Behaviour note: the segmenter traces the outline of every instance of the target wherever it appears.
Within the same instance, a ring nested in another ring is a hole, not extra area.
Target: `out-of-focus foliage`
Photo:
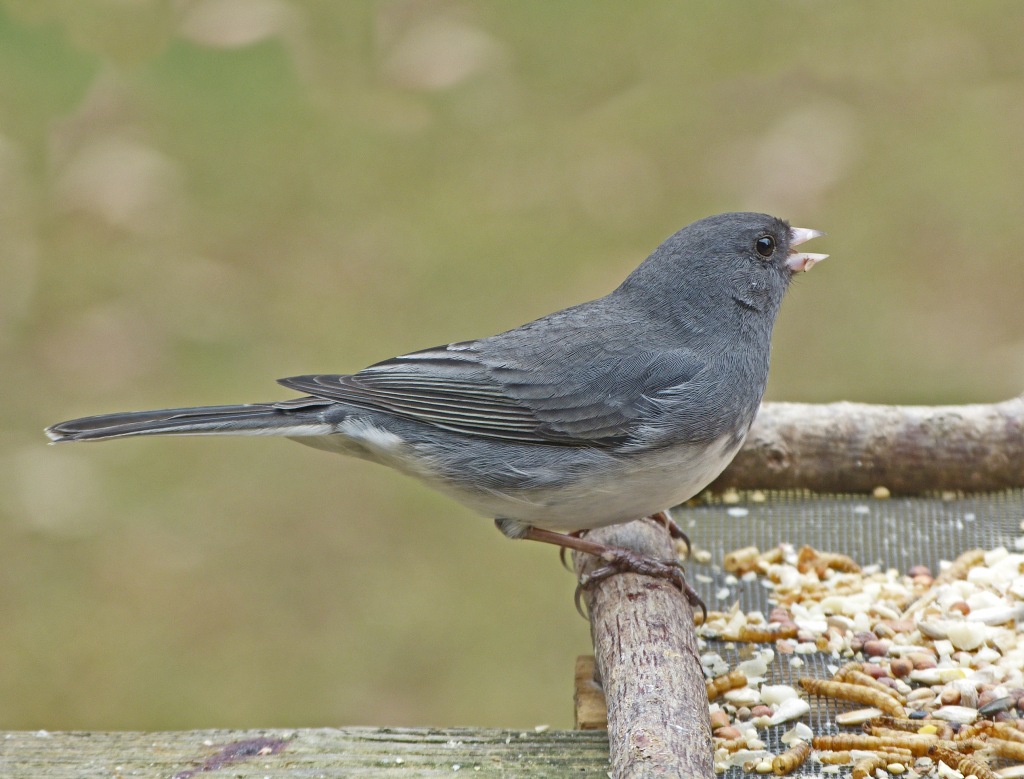
[[[492,333],[608,291],[667,235],[695,218],[726,210],[761,209],[830,233],[812,248],[833,256],[796,284],[779,323],[770,392],[773,399],[949,402],[997,400],[1024,390],[1024,9],[1017,3],[613,2],[322,2],[291,0],[0,0],[0,728],[175,728],[209,726],[379,724],[570,725],[572,657],[588,649],[587,629],[572,609],[572,582],[549,549],[506,541],[484,520],[396,474],[278,440],[164,439],[46,448],[40,428],[64,418],[107,411],[283,398],[273,378],[317,371],[348,372],[400,352]]]

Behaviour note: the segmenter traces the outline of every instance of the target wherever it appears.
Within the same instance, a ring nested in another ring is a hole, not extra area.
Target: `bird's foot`
[[[593,555],[601,560],[603,565],[588,574],[582,575],[579,588],[588,589],[614,574],[630,572],[668,580],[684,594],[692,608],[701,608],[706,622],[707,608],[697,593],[685,579],[683,566],[677,561],[660,561],[645,557],[629,550],[593,542],[574,534],[563,534],[529,526],[521,538],[547,543]],[[581,612],[579,603],[580,589],[577,593],[577,607]]]
[[[687,559],[690,555],[692,549],[692,545],[688,536],[680,527],[669,515],[667,511],[660,511],[645,518],[663,525],[673,539],[682,541],[685,545],[685,553],[680,555],[682,559]]]
[[[705,622],[707,618],[706,606],[696,591],[686,580],[684,567],[677,561],[661,561],[639,555],[629,550],[615,547],[608,547],[598,556],[605,564],[580,577],[579,586],[585,590],[590,588],[613,575],[623,573],[630,573],[668,580],[681,591],[692,608],[701,610]]]
[[[686,551],[680,554],[681,560],[689,557],[692,547],[689,537],[669,515],[667,511],[660,511],[645,518],[663,526],[673,539],[683,542]],[[567,547],[561,546],[559,551],[560,561],[567,570],[574,573],[573,568],[568,564],[566,556]],[[587,530],[580,530],[565,534],[573,538],[583,538],[586,534]]]

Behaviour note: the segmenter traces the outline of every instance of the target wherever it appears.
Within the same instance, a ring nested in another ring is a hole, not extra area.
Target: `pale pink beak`
[[[788,268],[794,273],[807,271],[817,263],[830,256],[825,254],[803,253],[795,252],[793,248],[816,237],[825,236],[824,232],[811,229],[792,227],[790,231],[790,252],[785,262]]]

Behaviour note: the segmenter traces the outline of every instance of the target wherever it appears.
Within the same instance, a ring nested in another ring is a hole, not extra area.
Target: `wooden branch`
[[[743,489],[806,489],[817,492],[862,493],[883,485],[893,494],[910,495],[941,491],[990,491],[1024,486],[1024,395],[1001,403],[952,406],[890,406],[841,402],[830,404],[764,403],[740,453],[710,488],[717,493],[731,487]]]
[[[81,777],[130,777],[134,779],[199,779],[221,777],[296,777],[339,776],[419,778],[460,775],[522,779],[544,776],[554,779],[605,778],[608,770],[608,746],[603,731],[516,731],[483,729],[327,728],[260,731],[192,731],[161,733],[86,733],[0,732],[0,776],[9,779],[69,779]]]
[[[608,735],[614,779],[638,779],[642,777],[686,777],[690,779],[713,779],[713,753],[706,687],[701,668],[692,611],[686,600],[670,582],[634,574],[620,574],[598,583],[586,596],[598,672],[607,702]],[[675,547],[665,530],[644,520],[590,531],[587,540],[628,549],[655,559],[675,559]],[[590,555],[573,553],[577,575],[590,572],[603,563]]]

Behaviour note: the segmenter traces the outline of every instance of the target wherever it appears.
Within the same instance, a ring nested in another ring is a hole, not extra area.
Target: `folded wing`
[[[556,345],[530,357],[504,353],[481,341],[459,343],[404,355],[377,364],[352,375],[308,375],[279,380],[289,388],[361,408],[394,414],[449,430],[479,436],[531,443],[613,446],[626,442],[635,430],[635,421],[645,405],[657,402],[657,393],[686,384],[703,366],[689,351],[607,353],[602,343],[575,345],[570,354]]]

